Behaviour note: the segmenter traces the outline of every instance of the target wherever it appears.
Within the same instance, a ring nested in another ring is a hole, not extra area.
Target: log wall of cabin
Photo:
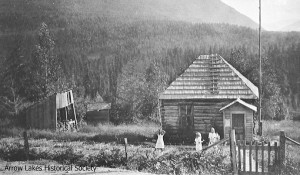
[[[239,104],[234,104],[234,105],[228,108],[223,111],[224,121],[224,123],[228,123],[228,125],[225,124],[224,130],[225,134],[225,138],[228,138],[229,136],[229,131],[231,130],[232,120],[231,122],[232,113],[243,113],[245,117],[245,140],[247,141],[251,141],[253,136],[253,111],[250,109],[243,106]]]
[[[193,105],[194,127],[194,131],[203,134],[209,134],[211,127],[215,127],[216,132],[218,132],[222,138],[224,137],[223,118],[223,113],[218,110],[234,100],[161,100],[161,104],[160,108],[162,124],[163,129],[169,133],[174,134],[180,132],[180,105]]]
[[[178,133],[180,123],[179,112],[179,106],[178,106],[175,104],[168,104],[160,107],[162,108],[160,109],[161,113],[161,114],[162,129],[171,134],[175,134]]]

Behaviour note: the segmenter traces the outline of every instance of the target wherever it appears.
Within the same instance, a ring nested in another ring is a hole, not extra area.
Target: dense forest
[[[193,23],[160,19],[131,19],[126,16],[114,16],[98,15],[94,13],[83,13],[75,10],[80,7],[80,1],[45,1],[25,0],[23,1],[1,1],[0,20],[0,76],[1,80],[0,91],[0,108],[2,117],[21,116],[26,107],[54,93],[68,89],[73,89],[75,95],[76,107],[79,116],[84,117],[86,103],[100,94],[105,101],[112,103],[112,121],[116,123],[125,122],[135,122],[141,120],[157,120],[156,110],[158,95],[197,57],[201,54],[218,53],[255,84],[259,86],[258,31],[245,27],[235,25],[211,23]],[[300,33],[294,32],[274,32],[262,31],[263,81],[263,119],[283,119],[295,116],[300,109]]]

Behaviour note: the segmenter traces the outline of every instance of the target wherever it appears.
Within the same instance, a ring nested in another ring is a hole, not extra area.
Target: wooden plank
[[[300,143],[286,136],[285,137],[286,139],[295,144],[299,146],[300,146]]]
[[[252,144],[250,141],[249,148],[249,171],[252,172]]]
[[[51,109],[50,107],[51,113],[51,127],[52,129],[56,129],[57,125],[57,115],[56,100],[56,95],[54,95],[50,97],[50,101]]]
[[[238,163],[238,167],[241,172],[241,143],[242,142],[238,141],[238,160],[239,158]]]
[[[172,126],[179,125],[179,121],[165,121],[164,119],[163,124],[170,125],[174,125]]]
[[[162,111],[162,114],[166,115],[170,114],[168,115],[175,115],[173,114],[179,115],[178,111],[176,110],[173,111],[169,110],[167,111]]]
[[[162,115],[162,118],[167,119],[178,119],[180,117],[176,116],[172,116],[168,115],[166,116]]]
[[[258,144],[256,141],[256,148],[255,146],[256,154],[256,159],[255,157],[256,161],[255,159],[256,169],[256,173],[258,173]]]
[[[273,163],[278,163],[278,151],[277,142],[275,142],[275,152],[274,150],[275,154],[274,152],[275,156],[275,162]]]
[[[262,144],[262,152],[261,150],[262,154],[262,171],[264,174],[264,144]]]
[[[162,107],[166,108],[167,109],[177,109],[178,108],[178,104],[173,104],[175,105],[169,105],[167,106],[163,105]]]
[[[194,116],[194,121],[199,121],[210,120],[214,118],[212,117],[206,117]]]
[[[235,131],[234,129],[230,131],[230,148],[232,159],[233,170],[233,174],[236,175],[238,174],[237,166],[236,153],[236,140],[235,135]]]
[[[244,139],[243,144],[243,171],[246,172],[246,142]]]
[[[164,116],[177,117],[179,116],[179,113],[177,112],[168,112],[166,113],[164,112],[160,113]]]
[[[269,172],[270,164],[270,158],[271,160],[270,154],[271,150],[270,146],[270,142],[268,142],[268,170]]]
[[[222,113],[198,113],[194,112],[194,116],[201,117],[218,117],[222,118],[223,117]]]
[[[257,148],[258,150],[262,150],[262,145],[258,145]],[[275,150],[275,146],[270,146],[271,151],[274,151]],[[249,145],[247,145],[245,146],[248,151],[250,149],[249,146]],[[253,148],[253,147],[252,146],[252,148]],[[255,149],[256,149],[256,148],[255,147]]]
[[[171,111],[175,111],[179,108],[177,107],[170,107],[167,106],[160,108],[164,111],[169,111],[167,110]]]
[[[207,150],[208,150],[208,149],[213,147],[217,145],[219,145],[228,141],[229,141],[229,138],[224,138],[226,139],[223,139],[206,147],[202,149],[204,150],[202,151]]]
[[[180,115],[177,113],[162,113],[162,116],[167,117],[178,117]]]
[[[163,123],[163,125],[165,125],[169,127],[173,127],[177,129],[179,128],[179,123]]]
[[[194,109],[196,111],[200,110],[198,111],[205,110],[211,110],[216,111],[214,110],[219,111],[220,107],[219,109],[219,106],[213,106],[209,107],[205,106],[196,106],[195,104]]]

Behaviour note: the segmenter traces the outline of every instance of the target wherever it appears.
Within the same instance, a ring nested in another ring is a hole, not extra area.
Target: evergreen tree
[[[54,54],[54,48],[55,44],[49,32],[48,27],[45,23],[42,23],[38,32],[38,42],[35,46],[32,58],[28,65],[31,67],[31,73],[30,77],[35,88],[30,90],[32,95],[30,99],[33,100],[38,100],[62,89],[58,86],[62,84],[59,81],[62,76],[61,62],[58,57]]]

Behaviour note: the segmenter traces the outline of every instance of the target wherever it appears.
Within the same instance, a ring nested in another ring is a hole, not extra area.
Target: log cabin
[[[177,78],[170,85],[164,92],[159,95],[159,110],[162,128],[167,132],[168,136],[180,136],[180,138],[189,138],[193,140],[195,132],[200,132],[205,139],[213,126],[217,133],[223,138],[229,137],[229,133],[230,129],[236,129],[236,139],[249,141],[253,139],[254,115],[257,110],[256,106],[253,105],[259,97],[259,92],[257,87],[218,54],[211,55],[202,55],[195,59],[191,65]]]

